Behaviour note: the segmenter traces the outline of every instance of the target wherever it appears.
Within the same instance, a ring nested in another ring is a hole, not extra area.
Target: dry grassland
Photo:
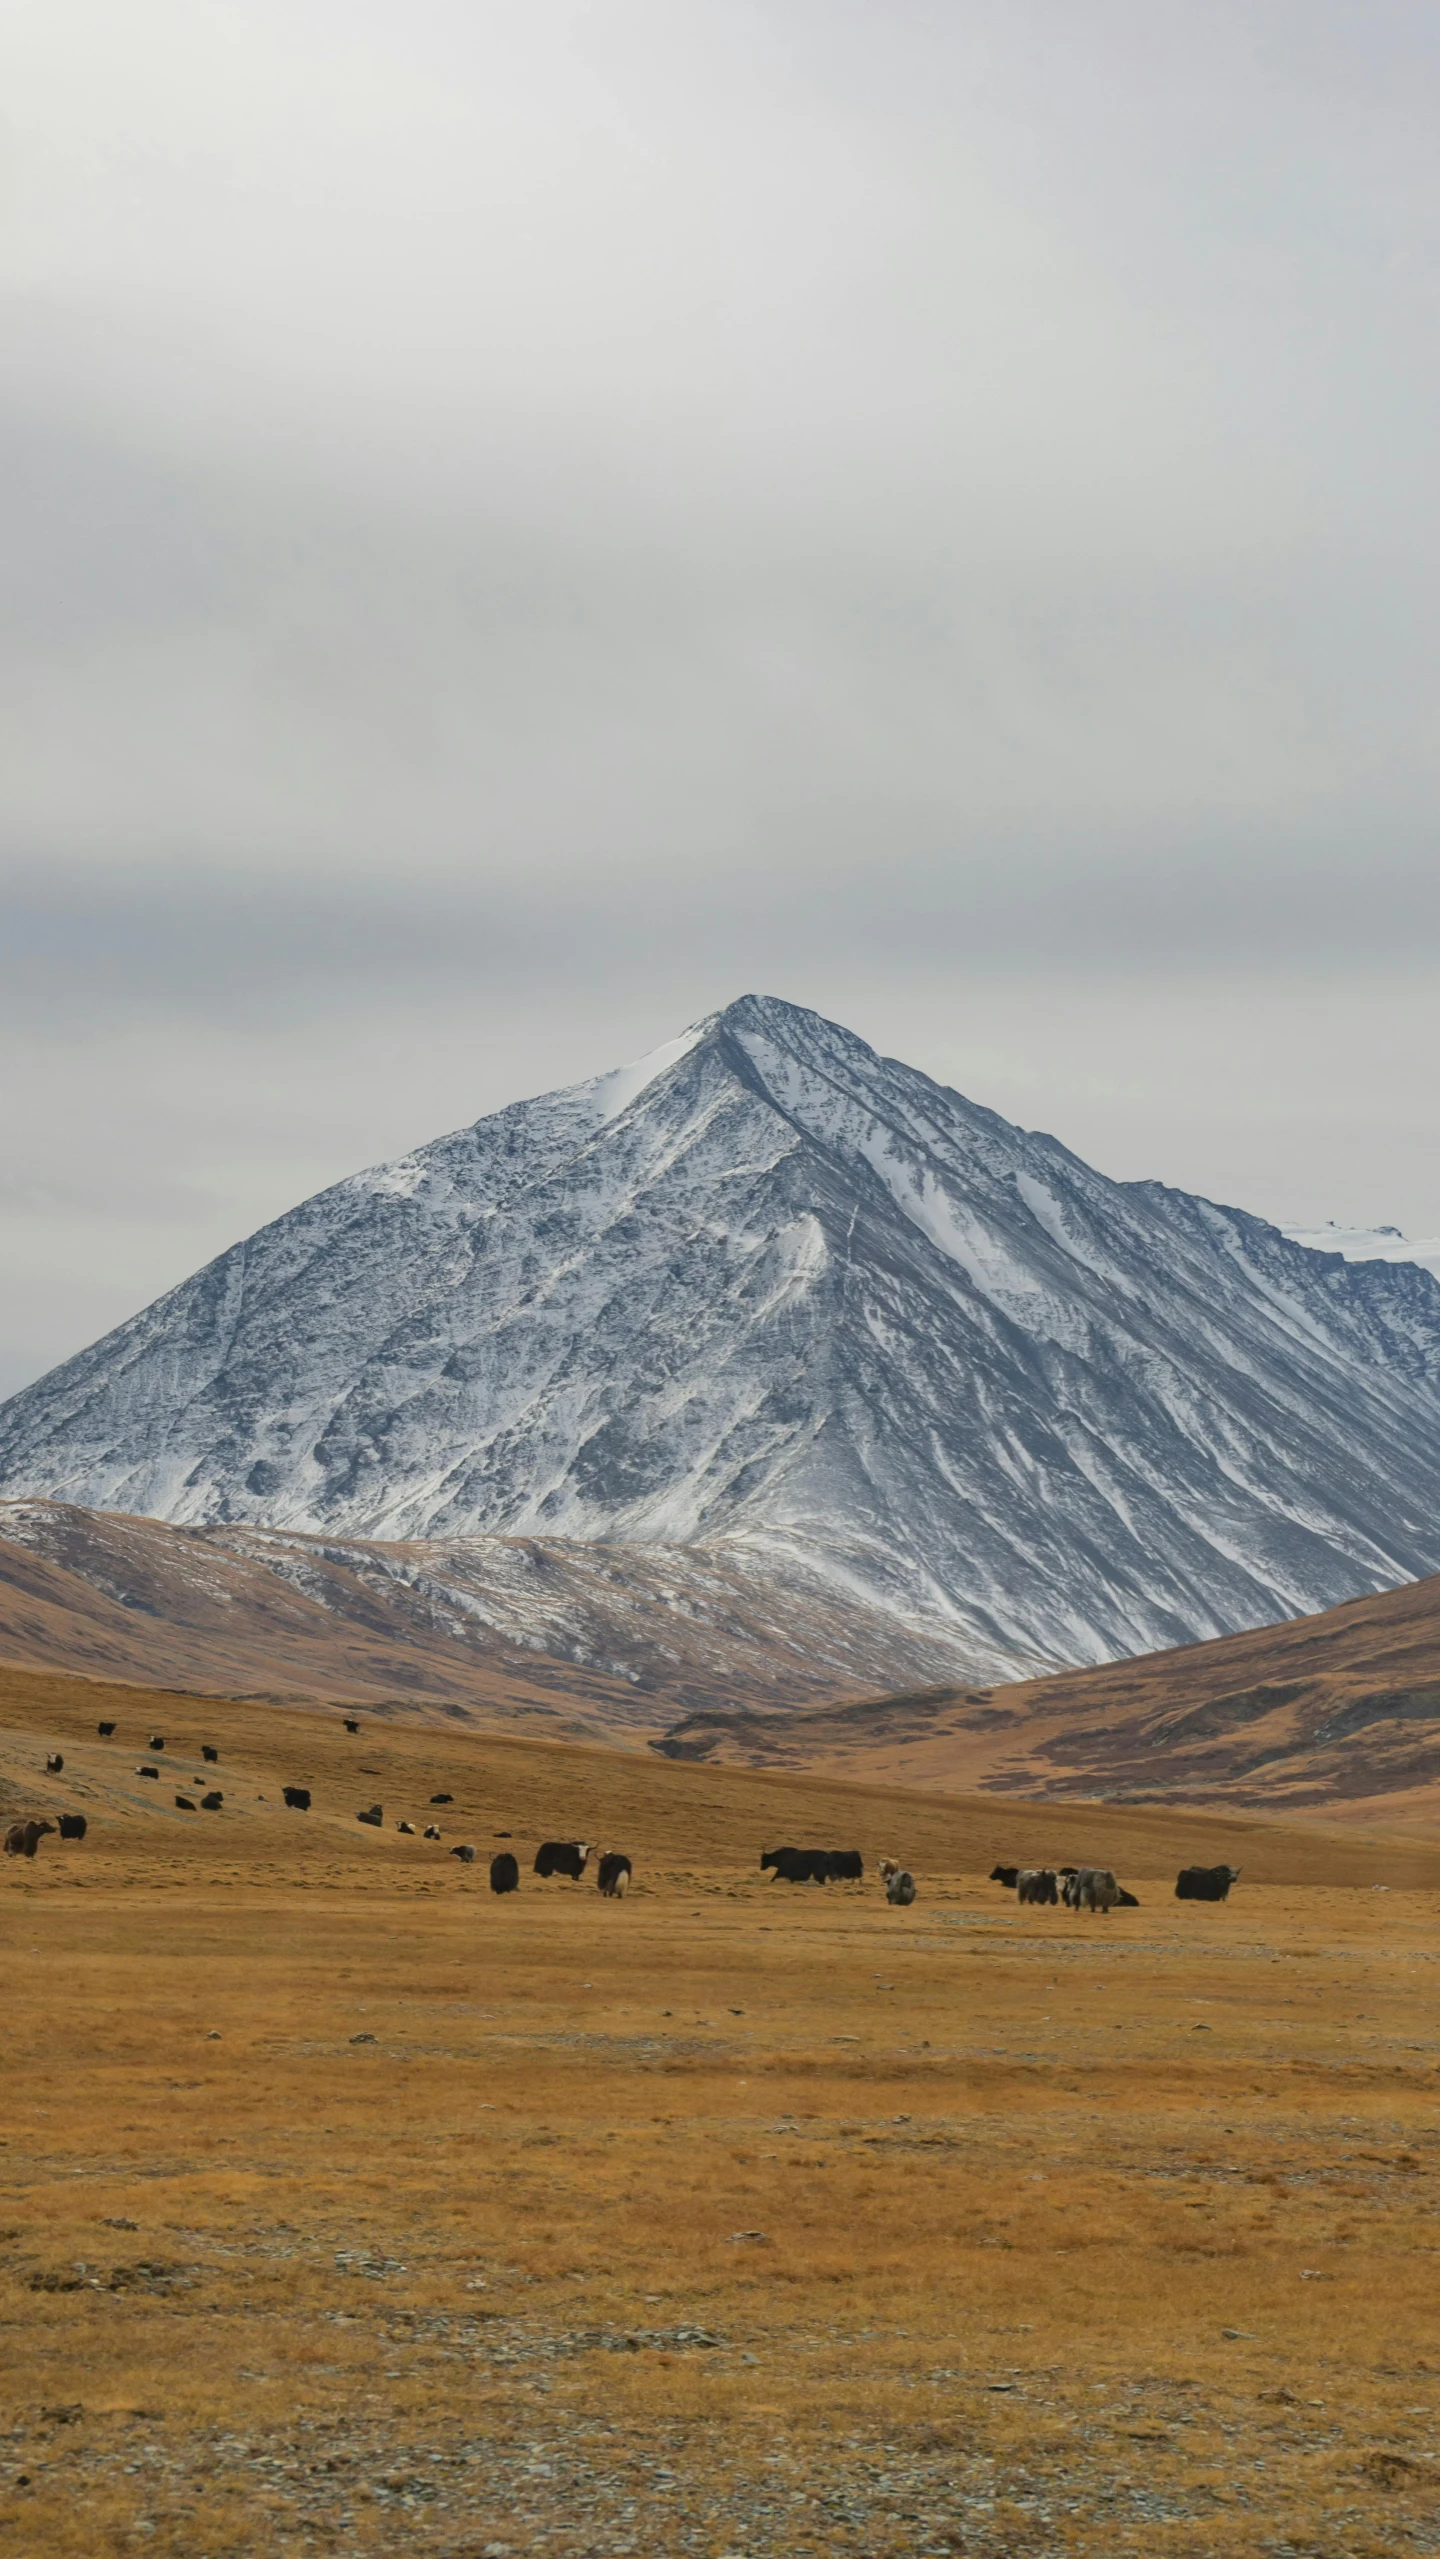
[[[647,2554],[1140,2552],[1167,2559],[1285,2551],[1341,2559],[1440,2549],[1440,2468],[1433,2437],[1440,2254],[1440,1856],[1421,1845],[1149,1812],[949,1799],[368,1721],[352,1741],[333,1718],[0,1672],[0,1792],[7,1809],[85,1809],[90,1836],[0,1870],[7,2018],[0,2217],[0,2553],[223,2559],[276,2552]],[[982,1877],[998,1853],[1112,1859],[1144,1905],[1106,1920],[1017,1907]],[[636,1890],[622,1905],[563,1882],[492,1898],[484,1863],[506,1829],[525,1868],[538,1837],[587,1835],[636,1857]],[[779,1838],[903,1855],[921,1878],[914,1910],[889,1912],[873,1886],[788,1889],[760,1878],[758,1849]],[[134,1769],[150,1731],[167,1733],[166,1779],[200,1776],[199,1740],[220,1745],[224,1815],[185,1814]],[[1175,1904],[1177,1864],[1230,1853],[1246,1874],[1228,1907]],[[441,1847],[394,1834],[446,1790]],[[281,1783],[311,1783],[315,1811],[284,1813]],[[384,1837],[353,1822],[372,1797],[386,1802]],[[482,1852],[466,1870],[444,1852],[463,1837]]]

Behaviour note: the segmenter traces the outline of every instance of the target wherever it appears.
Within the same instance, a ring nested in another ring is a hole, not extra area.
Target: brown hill
[[[752,1766],[809,1768],[905,1785],[988,1790],[1056,1802],[1072,1796],[1129,1804],[1227,1804],[1281,1815],[1417,1825],[1440,1817],[1440,1576],[1311,1616],[1186,1648],[990,1690],[935,1687],[797,1714],[705,1712],[686,1717],[655,1746],[668,1755]]]
[[[752,1705],[790,1707],[957,1675],[956,1650],[859,1602],[771,1565],[742,1546],[644,1547],[501,1536],[391,1542],[323,1537],[245,1526],[185,1527],[55,1502],[0,1502],[0,1659],[201,1693],[342,1698],[409,1711],[639,1742],[662,1731],[682,1712],[739,1696]]]

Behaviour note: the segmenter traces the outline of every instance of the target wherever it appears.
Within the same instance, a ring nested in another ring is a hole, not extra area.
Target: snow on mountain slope
[[[747,996],[636,1068],[515,1106],[305,1202],[0,1410],[0,1489],[191,1523],[243,1521],[385,1541],[495,1533],[669,1544],[736,1538],[873,1603],[954,1631],[977,1665],[1095,1661],[1294,1615],[1440,1567],[1440,1284],[1417,1267],[1312,1253],[1259,1220],[1152,1183],[1114,1184],[1046,1136],[1024,1132],[798,1007]]]
[[[1440,1236],[1418,1239],[1407,1238],[1393,1226],[1373,1229],[1346,1228],[1329,1221],[1318,1227],[1284,1229],[1289,1240],[1313,1250],[1340,1254],[1346,1261],[1380,1261],[1418,1265],[1440,1278]]]

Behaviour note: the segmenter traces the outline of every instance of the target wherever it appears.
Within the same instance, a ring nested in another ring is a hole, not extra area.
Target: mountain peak
[[[737,1540],[914,1622],[954,1629],[978,1663],[1082,1662],[1254,1625],[1440,1568],[1440,1289],[1427,1271],[1308,1252],[1260,1221],[1156,1184],[1110,1183],[1049,1137],[1019,1129],[802,1006],[749,993],[622,1068],[502,1111],[329,1190],[270,1225],[0,1410],[0,1489],[189,1523],[240,1523],[386,1539],[502,1533],[662,1544]]]

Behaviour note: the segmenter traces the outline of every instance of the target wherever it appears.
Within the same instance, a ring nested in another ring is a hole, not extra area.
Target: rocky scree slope
[[[799,1007],[748,996],[635,1067],[503,1111],[305,1202],[0,1409],[0,1490],[197,1524],[229,1522],[396,1541],[494,1532],[671,1545],[734,1539],[954,1638],[977,1676],[1150,1650],[1314,1609],[1440,1567],[1440,1286],[1426,1270],[1308,1251],[1260,1220],[1153,1183],[1112,1183],[1047,1136],[1021,1130]]]

